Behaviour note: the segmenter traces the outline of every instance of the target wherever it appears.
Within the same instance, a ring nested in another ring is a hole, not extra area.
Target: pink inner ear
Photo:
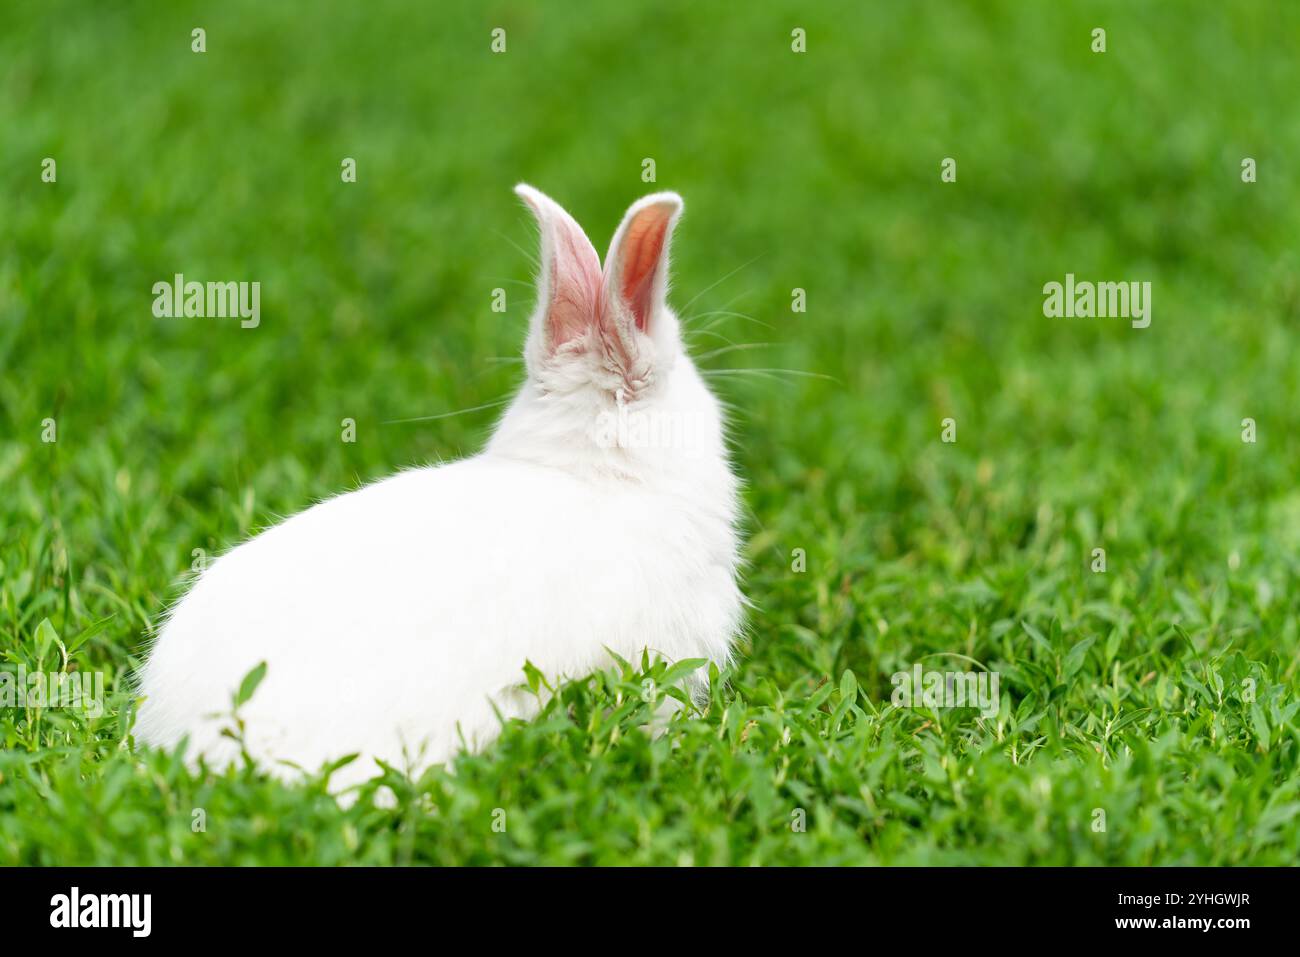
[[[638,329],[646,332],[653,306],[654,281],[663,253],[667,231],[673,212],[670,208],[651,206],[639,213],[628,226],[622,245],[621,286],[620,292],[623,300],[632,312]]]
[[[547,316],[551,348],[555,348],[580,335],[594,323],[598,309],[601,274],[599,261],[590,243],[573,222],[554,222],[555,247],[551,267],[551,301]]]

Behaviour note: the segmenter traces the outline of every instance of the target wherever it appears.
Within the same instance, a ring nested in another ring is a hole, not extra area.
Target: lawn
[[[0,708],[0,864],[1290,864],[1300,847],[1300,440],[1300,297],[1298,5],[1279,2],[699,3],[51,3],[9,3],[0,17],[0,670],[103,674],[105,709]],[[561,687],[537,722],[511,724],[488,751],[412,781],[390,770],[342,807],[319,776],[293,787],[246,768],[196,774],[177,756],[135,747],[130,676],[194,563],[321,498],[409,466],[477,451],[519,378],[518,355],[531,306],[535,228],[510,188],[523,179],[565,203],[602,252],[628,203],[652,189],[677,189],[688,208],[675,240],[673,296],[700,365],[733,411],[734,459],[746,482],[748,630],[737,663],[714,682],[711,704],[651,736],[643,687],[665,667],[636,661]],[[261,282],[260,321],[155,317],[151,287],[175,276]],[[1150,321],[1045,316],[1043,286],[1077,280],[1151,282]],[[998,711],[896,705],[893,675],[922,667],[998,674]],[[398,795],[394,807],[370,799],[382,783]]]

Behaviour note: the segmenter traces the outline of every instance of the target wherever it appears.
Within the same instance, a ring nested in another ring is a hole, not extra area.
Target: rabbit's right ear
[[[539,331],[544,352],[549,355],[565,343],[582,335],[595,322],[601,294],[602,272],[598,256],[583,230],[563,208],[541,192],[525,184],[518,184],[514,190],[533,211],[539,223],[541,247],[541,267],[538,279],[538,305],[534,321],[540,323]]]

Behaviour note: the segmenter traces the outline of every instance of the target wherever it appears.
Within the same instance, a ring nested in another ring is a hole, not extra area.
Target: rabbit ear
[[[668,250],[670,237],[684,206],[681,196],[672,192],[662,192],[642,198],[630,207],[614,237],[606,259],[603,287],[605,313],[614,320],[622,338],[626,339],[633,328],[643,333],[649,333],[655,312],[665,304],[668,268]]]
[[[539,191],[525,184],[518,184],[514,190],[533,211],[539,223],[541,242],[541,268],[538,280],[538,296],[542,341],[545,351],[551,353],[568,341],[581,335],[596,322],[602,278],[599,259],[584,231],[563,208]]]

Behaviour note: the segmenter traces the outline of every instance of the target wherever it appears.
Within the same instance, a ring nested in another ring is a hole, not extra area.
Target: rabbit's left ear
[[[614,236],[605,263],[602,294],[605,318],[612,321],[625,346],[635,355],[635,347],[631,341],[633,332],[650,333],[656,312],[665,306],[667,284],[670,238],[684,206],[681,196],[673,192],[662,192],[642,198],[631,206]]]
[[[539,224],[541,244],[541,267],[538,279],[538,305],[537,318],[542,345],[546,354],[552,354],[564,344],[585,334],[597,318],[602,275],[597,254],[582,229],[565,210],[543,193],[526,184],[519,184],[515,190],[533,212]]]

